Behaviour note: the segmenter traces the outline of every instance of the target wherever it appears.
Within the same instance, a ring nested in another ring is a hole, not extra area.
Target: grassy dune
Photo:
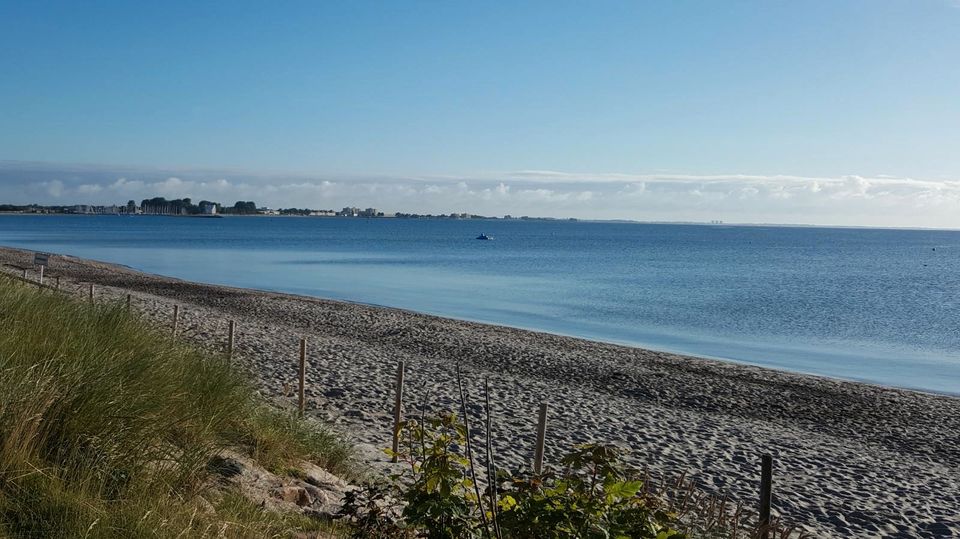
[[[223,492],[211,479],[206,467],[212,455],[226,447],[239,449],[275,471],[299,459],[311,460],[335,472],[343,471],[349,458],[346,446],[329,433],[304,424],[258,400],[250,384],[219,358],[205,356],[155,331],[117,305],[91,305],[2,278],[0,282],[0,537],[186,537],[209,536],[246,537],[286,536],[295,530],[313,529],[318,525],[303,517],[265,512],[234,492]]]

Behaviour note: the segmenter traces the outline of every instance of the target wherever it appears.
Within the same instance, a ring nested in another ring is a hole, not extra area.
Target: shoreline
[[[432,317],[491,327],[500,327],[595,343],[624,347],[657,354],[668,354],[696,360],[712,361],[762,369],[837,382],[847,382],[895,390],[913,392],[927,395],[960,398],[960,387],[954,392],[940,391],[918,387],[890,385],[865,378],[851,378],[840,376],[834,376],[782,366],[772,366],[741,359],[660,347],[653,345],[647,345],[626,339],[618,339],[584,336],[522,325],[449,315],[369,302],[311,295],[272,289],[252,288],[189,280],[141,270],[124,264],[96,260],[56,253],[51,253],[57,256],[92,262],[106,266],[112,266],[158,278],[242,291],[259,292],[306,299],[313,299],[381,309],[394,310],[412,315]],[[19,251],[31,254],[35,251],[0,244],[0,249]],[[305,217],[303,216],[229,216],[232,217]],[[181,217],[179,216],[167,216],[147,215],[147,217]]]
[[[424,403],[432,412],[458,406],[451,384],[457,362],[463,365],[469,393],[476,396],[483,377],[491,378],[495,411],[493,442],[505,466],[523,466],[531,453],[536,409],[540,401],[551,402],[547,455],[549,463],[570,444],[598,440],[628,445],[635,450],[636,461],[662,472],[694,471],[706,490],[729,493],[748,504],[752,503],[761,452],[775,455],[775,514],[819,536],[896,537],[947,537],[960,531],[960,399],[944,395],[779,370],[716,359],[693,357],[510,327],[440,317],[392,307],[198,283],[139,272],[128,267],[56,255],[47,274],[97,284],[98,300],[134,295],[136,310],[162,327],[168,325],[172,304],[181,305],[181,337],[215,353],[222,351],[227,318],[238,320],[237,359],[267,396],[282,404],[290,401],[286,386],[295,378],[295,350],[299,335],[309,338],[308,412],[350,432],[376,461],[375,449],[389,446],[393,380],[397,359],[406,361],[411,412]],[[0,247],[0,263],[31,264],[33,251]]]
[[[667,349],[654,346],[648,346],[628,340],[594,338],[533,327],[446,315],[369,302],[306,295],[274,290],[238,287],[209,283],[197,282],[213,286],[285,295],[298,298],[315,299],[381,309],[395,310],[413,315],[426,316],[491,327],[499,327],[569,339],[633,349],[655,354],[668,354],[693,360],[717,362],[756,368],[833,382],[860,384],[885,389],[915,393],[926,395],[960,399],[960,388],[955,392],[939,391],[915,387],[889,385],[867,379],[850,378],[822,374],[785,367],[775,367],[729,357],[717,356]],[[147,272],[142,273],[166,278],[177,279]],[[118,265],[136,271],[140,271],[128,266]]]
[[[468,219],[453,219],[445,217],[397,217],[393,216],[373,217],[354,217],[319,215],[239,214],[216,214],[225,217],[307,217],[318,218],[418,220],[445,221],[471,220],[476,221],[535,221],[624,224],[667,226],[735,227],[751,228],[808,228],[815,229],[905,231],[932,232],[960,232],[960,227],[934,227],[898,226],[822,224],[802,223],[777,223],[727,222],[718,223],[689,221],[641,221],[626,219],[587,219],[564,217],[529,217],[525,219],[514,217],[508,220],[497,216],[472,217]],[[81,214],[59,213],[42,213],[11,211],[0,211],[0,216],[13,215],[62,216],[66,215],[91,217],[121,215],[119,214]],[[165,216],[163,215],[137,214],[136,216]]]
[[[330,290],[330,296],[307,289],[259,288],[256,282],[226,284],[197,280],[199,284],[246,290],[252,290],[387,309],[397,309],[404,312],[496,327],[503,327],[637,349],[645,351],[768,369],[776,371],[837,381],[857,383],[934,395],[960,398],[960,384],[949,384],[950,380],[960,381],[952,370],[939,378],[936,371],[926,371],[924,367],[934,367],[939,363],[957,365],[958,357],[947,352],[940,353],[902,348],[864,345],[859,348],[823,345],[816,341],[801,343],[771,339],[751,340],[746,337],[732,339],[698,334],[696,330],[653,333],[620,331],[614,326],[612,331],[604,331],[604,326],[591,326],[588,320],[582,319],[573,324],[552,322],[548,317],[529,319],[506,317],[508,321],[490,319],[490,312],[452,309],[453,313],[432,310],[428,307],[407,307],[350,299]],[[102,264],[116,265],[160,278],[177,279],[187,282],[200,276],[173,277],[111,262],[98,262]],[[0,245],[4,248],[34,252],[25,248]]]

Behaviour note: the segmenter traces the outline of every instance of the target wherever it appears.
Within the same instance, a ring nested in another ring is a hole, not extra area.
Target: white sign
[[[34,264],[35,266],[46,267],[48,264],[48,259],[49,255],[45,253],[41,253],[37,252],[39,253],[35,253]]]

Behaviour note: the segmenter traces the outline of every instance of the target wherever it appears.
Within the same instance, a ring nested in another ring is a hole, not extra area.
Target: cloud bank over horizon
[[[730,174],[699,175],[673,174],[580,173],[536,170],[456,176],[346,176],[295,174],[254,174],[241,172],[193,169],[164,170],[143,168],[0,161],[0,203],[57,205],[72,204],[118,204],[153,197],[207,199],[229,205],[238,200],[254,200],[258,205],[279,208],[339,209],[345,206],[375,207],[390,212],[438,213],[465,212],[486,215],[520,215],[651,221],[701,221],[722,220],[729,223],[764,223],[905,227],[960,228],[960,180],[848,175],[832,177]]]

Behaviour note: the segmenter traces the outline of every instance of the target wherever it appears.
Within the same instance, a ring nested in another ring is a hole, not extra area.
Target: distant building
[[[338,214],[339,216],[348,217],[358,217],[361,213],[361,209],[354,207],[344,207]]]
[[[81,214],[104,214],[113,215],[121,213],[121,207],[114,205],[105,206],[85,205],[74,205],[70,211],[70,213]]]

